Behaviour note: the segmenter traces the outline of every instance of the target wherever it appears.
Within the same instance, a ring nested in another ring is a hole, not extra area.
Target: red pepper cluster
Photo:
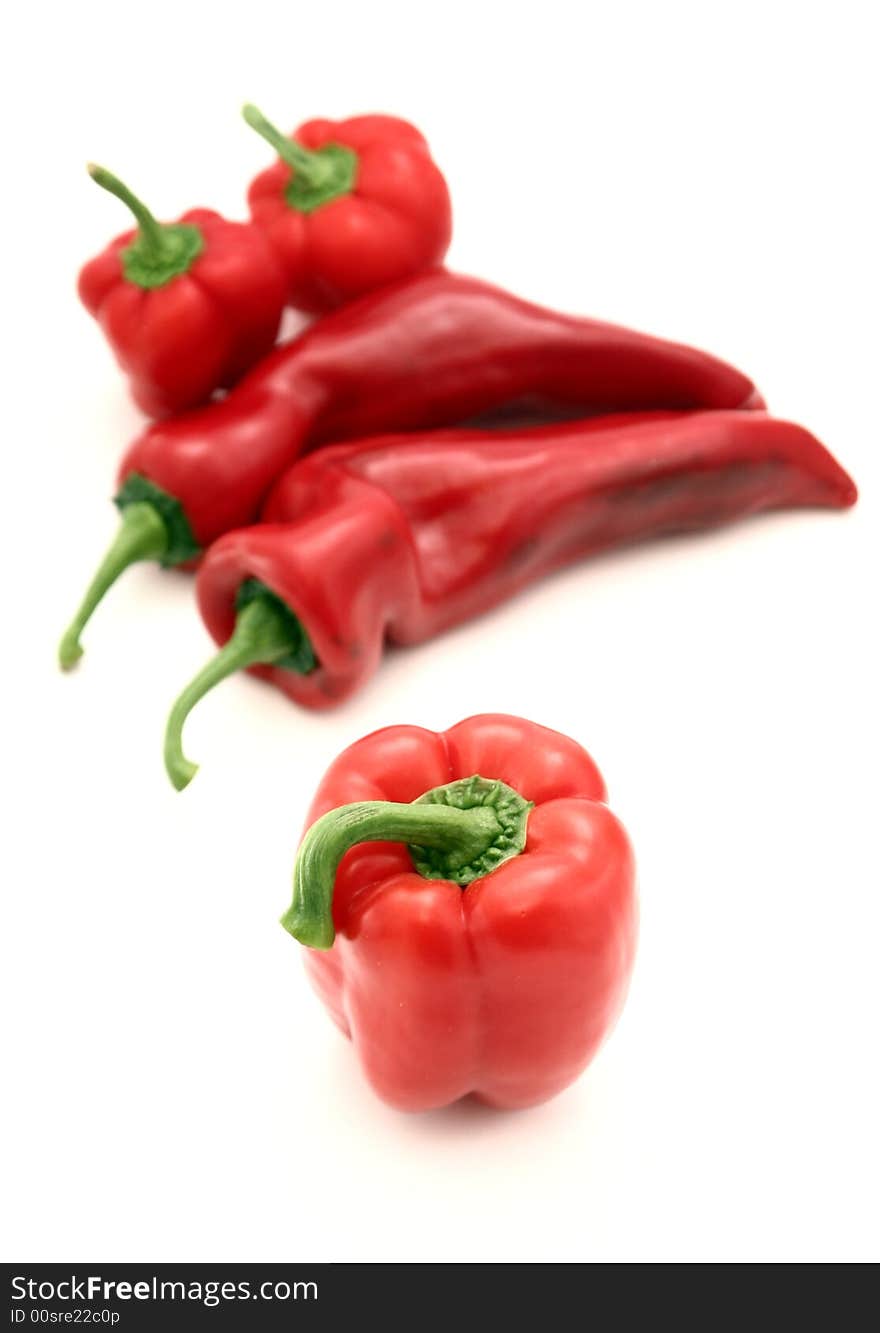
[[[127,203],[139,224],[82,269],[80,295],[109,337],[141,408],[156,419],[128,448],[118,474],[119,531],[60,644],[62,666],[75,664],[85,622],[121,572],[138,559],[198,568],[197,604],[220,651],[177,698],[164,738],[167,771],[178,790],[196,773],[182,750],[184,720],[206,691],[237,670],[249,668],[304,706],[323,709],[354,693],[378,667],[385,643],[415,644],[506,599],[540,576],[583,556],[665,533],[713,527],[763,510],[854,504],[856,487],[823,445],[802,427],[772,418],[750,378],[706,353],[609,324],[550,311],[439,266],[451,238],[450,196],[419,131],[387,115],[307,123],[287,139],[249,105],[244,117],[279,153],[249,189],[250,223],[229,222],[203,209],[162,225],[113,175],[92,167],[93,179]],[[632,963],[636,918],[632,855],[591,759],[574,742],[518,718],[475,717],[443,734],[393,727],[353,746],[332,767],[317,795],[297,862],[293,903],[283,923],[309,950],[309,974],[335,1020],[354,1040],[379,1095],[408,1110],[439,1105],[471,1092],[497,1106],[526,1106],[562,1089],[587,1063],[620,1008]],[[286,304],[320,317],[288,344],[273,347]]]

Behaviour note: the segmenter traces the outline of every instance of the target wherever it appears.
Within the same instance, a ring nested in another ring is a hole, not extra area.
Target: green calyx
[[[284,135],[250,103],[241,109],[244,120],[273,147],[282,161],[291,168],[293,175],[285,190],[285,198],[290,207],[302,213],[311,213],[321,206],[353,191],[357,177],[358,161],[357,154],[350,148],[337,144],[327,144],[316,150],[310,150]]]
[[[132,193],[117,177],[102,167],[89,163],[88,172],[96,183],[125,203],[132,213],[138,225],[137,237],[120,253],[123,271],[127,281],[145,289],[162,287],[176,277],[187,272],[204,247],[204,239],[199,227],[189,223],[161,224],[139,198]]]
[[[280,637],[286,642],[288,651],[282,656],[274,660],[274,664],[302,675],[309,674],[317,665],[317,659],[311,644],[298,618],[283,601],[258,579],[248,579],[240,586],[236,598],[236,609],[240,617],[244,609],[255,603],[261,604],[277,626]]]
[[[166,545],[161,554],[156,557],[164,567],[169,567],[195,559],[201,552],[201,547],[196,540],[185,512],[179,500],[140,474],[132,473],[127,477],[114,499],[114,503],[124,516],[129,507],[146,503],[153,508],[164,524],[166,535]]]
[[[429,790],[413,804],[441,806],[454,810],[467,811],[482,809],[491,813],[498,830],[487,847],[482,848],[470,859],[462,859],[467,849],[459,846],[443,847],[411,845],[410,850],[416,869],[424,878],[450,880],[464,886],[489,873],[509,858],[520,853],[525,845],[527,817],[533,803],[526,802],[520,794],[503,782],[475,776]]]
[[[216,685],[236,672],[257,665],[277,665],[305,675],[317,666],[317,659],[300,621],[285,603],[259,580],[251,579],[242,584],[236,600],[236,622],[232,635],[218,652],[182,691],[172,708],[166,727],[164,753],[166,771],[176,790],[184,790],[199,768],[184,755],[182,735],[185,722],[196,703]]]
[[[533,804],[503,782],[475,775],[429,791],[410,804],[379,801],[353,803],[328,812],[311,827],[302,842],[295,865],[292,903],[280,922],[301,943],[314,949],[330,949],[335,937],[332,913],[332,901],[338,864],[347,851],[359,843],[377,841],[406,842],[416,870],[427,879],[453,881],[464,888],[523,851],[526,841],[528,816]]]

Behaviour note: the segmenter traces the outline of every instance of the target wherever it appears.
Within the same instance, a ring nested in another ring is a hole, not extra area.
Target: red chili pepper
[[[274,345],[285,301],[284,274],[262,231],[250,224],[231,222],[206,209],[190,210],[175,224],[162,224],[112,173],[91,164],[91,178],[129,206],[139,225],[136,231],[126,231],[80,271],[79,294],[89,313],[99,322],[123,370],[130,376],[133,398],[147,415],[158,417],[203,403],[219,388],[232,384]]]
[[[510,405],[586,414],[633,409],[706,407],[757,408],[763,404],[751,381],[738,371],[702,352],[599,322],[562,315],[531,305],[484,283],[438,270],[370,295],[316,323],[294,342],[276,351],[221,401],[179,418],[154,424],[132,444],[121,465],[116,503],[123,513],[123,527],[98,571],[60,647],[60,660],[68,668],[82,655],[78,637],[96,605],[124,569],[137,560],[156,559],[167,565],[187,563],[224,532],[254,522],[268,490],[299,454],[321,442],[453,424]]]
[[[607,807],[603,780],[586,750],[560,733],[511,716],[484,714],[438,734],[412,725],[385,728],[352,745],[337,758],[318,788],[295,865],[293,904],[281,921],[304,946],[309,979],[337,1025],[352,1039],[368,1080],[381,1099],[404,1111],[441,1107],[469,1094],[497,1108],[522,1108],[549,1099],[573,1082],[588,1064],[622,1008],[632,968],[637,930],[634,858],[625,830]]]
[[[180,790],[197,770],[182,754],[182,729],[190,709],[212,686],[239,669],[251,668],[305,707],[323,708],[352,694],[377,668],[386,639],[401,644],[417,643],[506,599],[534,579],[579,557],[660,534],[712,527],[758,511],[799,506],[845,507],[855,502],[856,486],[821,444],[803,428],[756,413],[710,412],[591,421],[489,435],[472,430],[380,439],[323,450],[293,467],[268,499],[262,524],[228,534],[210,548],[198,574],[197,591],[201,615],[221,650],[177,699],[166,732],[166,768]]]
[[[286,138],[252,104],[243,108],[244,120],[276,149],[280,160],[255,178],[247,194],[253,221],[264,229],[287,274],[289,303],[302,310],[319,314],[372,290],[440,263],[449,245],[452,224],[449,191],[421,133],[408,122],[386,115],[365,115],[337,122],[322,119],[309,121]]]

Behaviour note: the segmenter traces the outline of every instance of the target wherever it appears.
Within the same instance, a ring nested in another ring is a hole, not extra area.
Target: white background
[[[22,7],[4,43],[4,727],[3,1013],[7,1023],[3,1253],[13,1260],[816,1260],[878,1257],[878,737],[876,621],[878,440],[877,81],[870,3],[604,4],[172,4],[153,2]],[[776,411],[809,425],[855,475],[863,494],[855,512],[788,514],[596,561],[561,574],[494,614],[422,648],[390,655],[372,685],[335,715],[308,715],[252,679],[228,683],[193,717],[186,743],[203,768],[191,789],[176,796],[161,770],[162,722],[171,697],[210,650],[186,578],[143,567],[129,573],[88,630],[86,656],[72,679],[55,670],[55,642],[115,524],[109,498],[117,456],[139,425],[100,335],[74,297],[77,266],[125,225],[120,206],[88,182],[84,161],[104,161],[168,218],[197,203],[242,216],[245,184],[272,156],[237,117],[247,98],[286,128],[307,117],[383,108],[422,126],[451,182],[457,221],[450,263],[542,301],[706,346],[751,373]],[[469,1106],[410,1118],[383,1107],[363,1084],[353,1055],[306,988],[296,947],[278,925],[304,809],[320,772],[343,745],[378,726],[407,720],[441,728],[474,711],[517,711],[577,736],[597,758],[638,854],[644,919],[634,984],[625,1017],[589,1073],[553,1103],[508,1116]]]

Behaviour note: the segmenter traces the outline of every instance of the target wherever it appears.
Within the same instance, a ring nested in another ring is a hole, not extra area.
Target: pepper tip
[[[69,631],[62,637],[58,650],[58,659],[61,669],[66,672],[71,670],[78,662],[83,655],[83,649],[76,634]]]
[[[326,950],[332,947],[335,937],[335,931],[332,921],[326,923],[314,922],[304,917],[298,910],[296,904],[292,904],[280,918],[280,923],[287,932],[302,945],[313,949]]]
[[[176,791],[183,791],[190,783],[198,771],[198,765],[180,756],[172,762],[166,758],[166,770],[170,780]]]
[[[855,505],[859,497],[859,492],[856,484],[847,474],[845,481],[841,489],[841,506],[844,508],[850,508]]]

